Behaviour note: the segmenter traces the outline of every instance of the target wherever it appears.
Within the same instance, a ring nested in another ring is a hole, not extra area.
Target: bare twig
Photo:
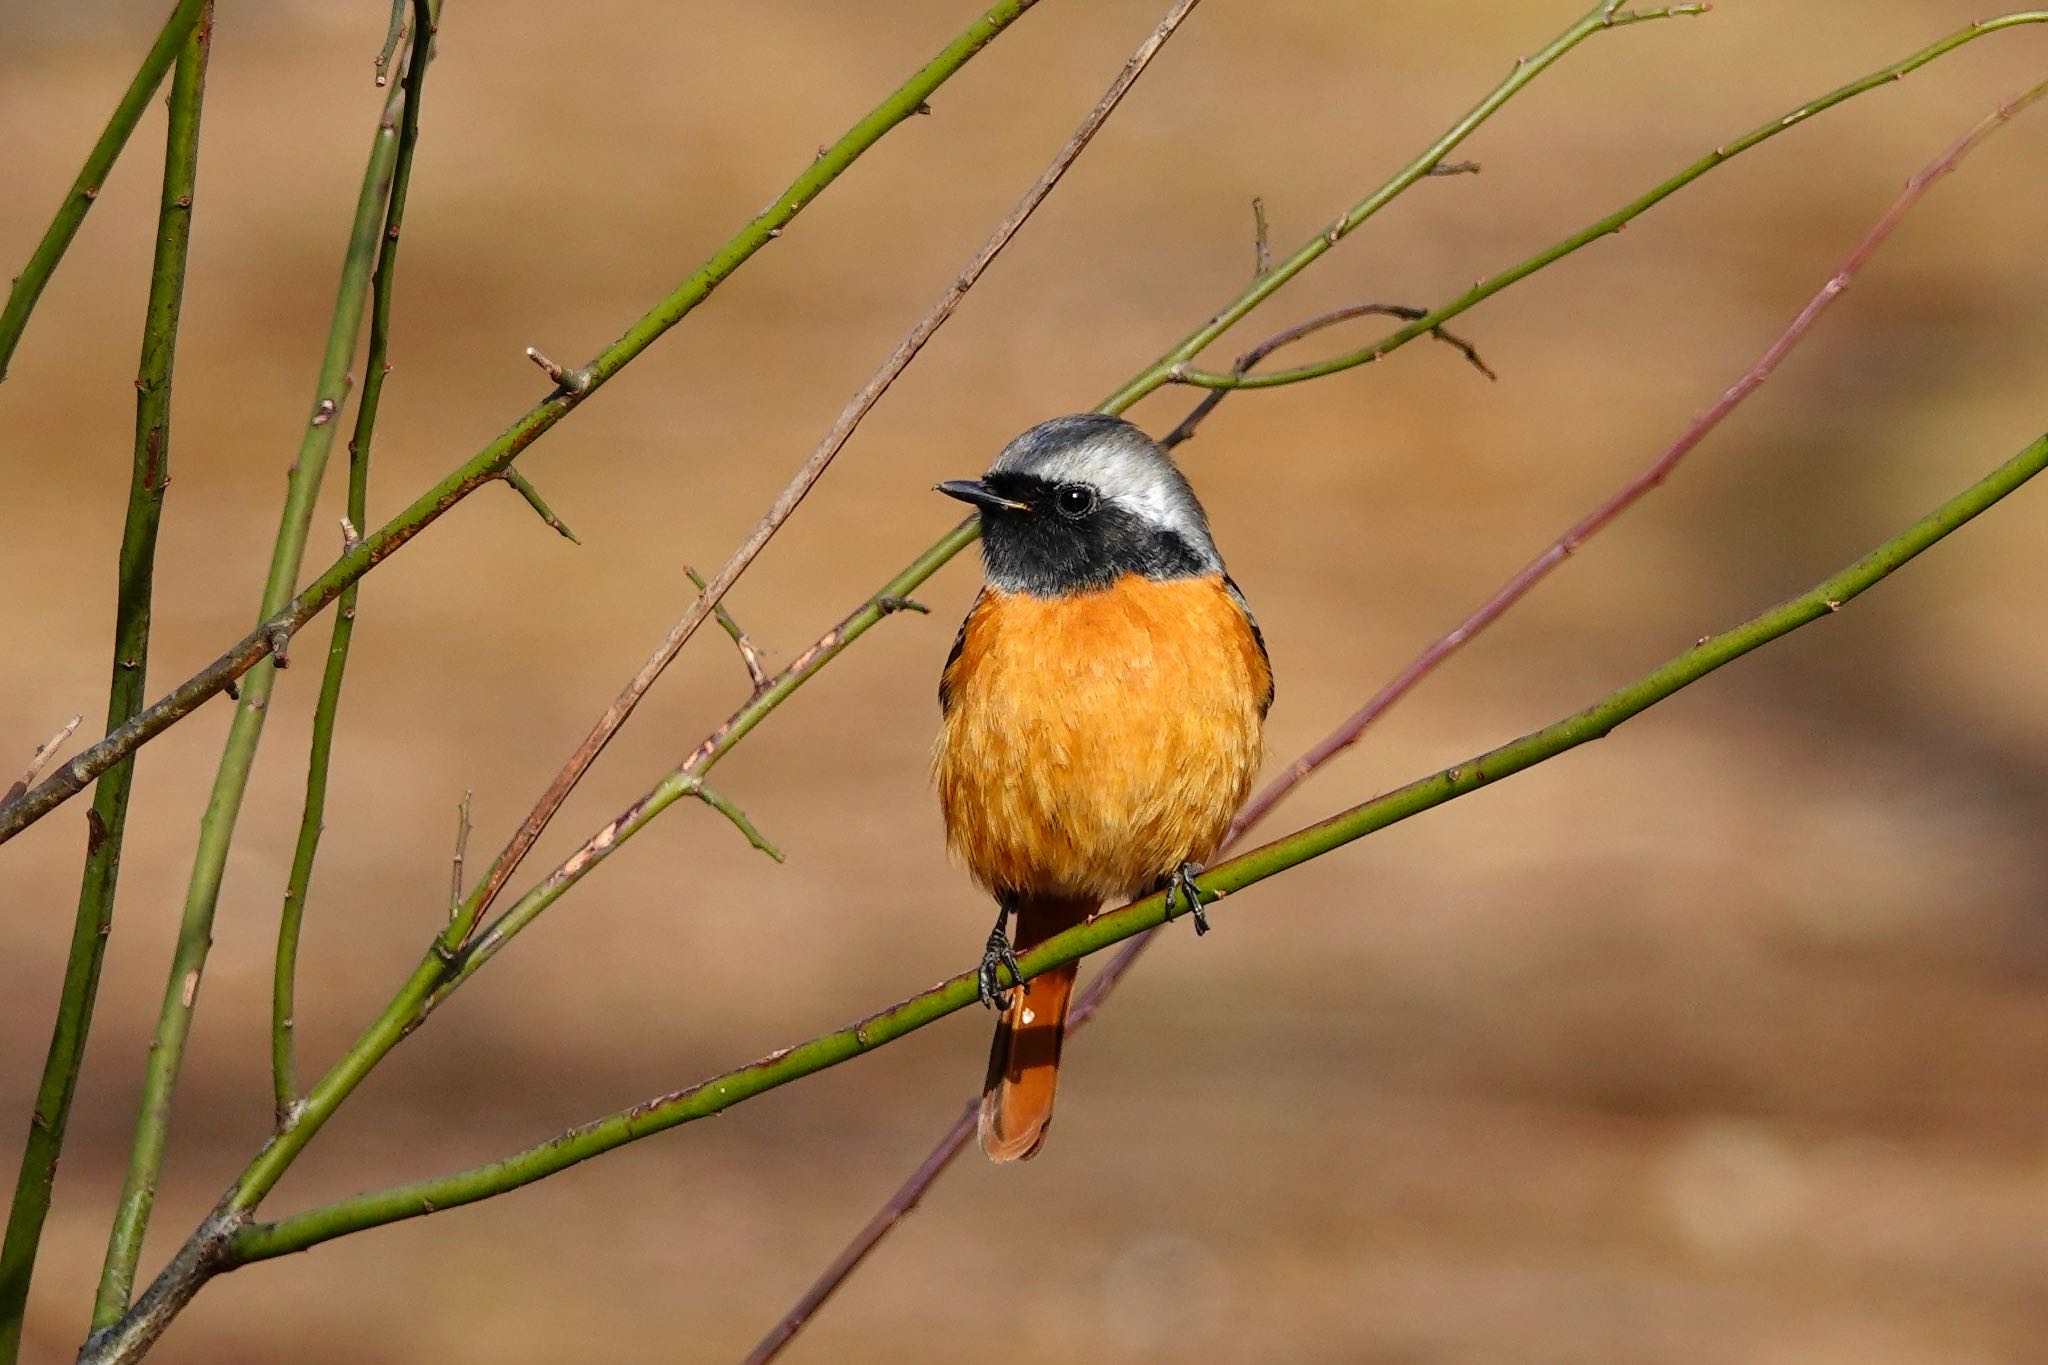
[[[733,642],[746,669],[752,689],[750,696],[757,696],[770,685],[771,678],[764,665],[762,654],[722,602],[714,610],[715,619]],[[684,565],[684,573],[701,592],[706,586],[705,580],[692,565]]]
[[[1370,725],[1417,686],[1434,668],[1498,619],[1578,546],[1666,478],[1679,461],[1769,376],[1926,192],[1987,136],[2048,92],[2047,83],[2006,102],[1910,179],[1902,193],[1759,360],[1647,468],[1583,518],[1458,625],[1438,639],[1325,738],[1294,761],[1236,817],[1222,851],[1230,851],[1289,794],[1358,739]],[[972,1100],[964,1117],[943,1135],[919,1165],[746,1358],[749,1365],[767,1365],[907,1213],[914,1209],[974,1134]],[[1068,1019],[1069,1034],[1080,1030],[1096,1015],[1160,930],[1156,927],[1130,938],[1078,996]],[[1176,432],[1198,421],[1205,410],[1198,407]]]
[[[1253,197],[1252,204],[1254,227],[1255,279],[1263,277],[1271,270],[1269,226],[1263,198]]]
[[[1404,305],[1367,302],[1336,309],[1287,328],[1263,340],[1238,358],[1231,373],[1241,378],[1268,355],[1326,328],[1367,315],[1390,316],[1412,321],[1427,317],[1427,310]],[[1218,388],[1209,390],[1182,421],[1159,442],[1168,450],[1193,437],[1197,428],[1233,389]],[[1491,381],[1499,376],[1482,360],[1473,344],[1439,326],[1429,330],[1433,337],[1460,352],[1471,366]]]
[[[1122,71],[1031,188],[997,226],[953,282],[843,410],[833,426],[775,500],[774,504],[680,617],[653,652],[603,713],[551,782],[491,867],[448,941],[451,948],[463,942],[587,770],[634,711],[645,693],[809,492],[875,404],[952,314],[983,273],[1059,182],[1155,56],[1199,1],[1178,0],[1126,63]]]
[[[76,714],[47,740],[35,749],[23,774],[6,792],[0,800],[10,800],[24,792],[38,780],[43,770],[82,722],[84,717]]]

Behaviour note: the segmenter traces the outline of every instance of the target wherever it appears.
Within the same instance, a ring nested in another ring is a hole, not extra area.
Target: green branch
[[[1283,386],[1323,377],[1379,360],[1393,350],[1437,328],[1482,301],[1606,235],[1620,232],[1629,222],[1726,161],[1850,99],[1897,80],[1973,40],[2004,29],[2048,21],[2048,11],[2029,11],[1971,24],[1920,51],[1795,108],[1718,147],[1627,204],[1515,266],[1478,283],[1456,299],[1402,327],[1371,346],[1316,363],[1253,375],[1228,374],[1179,366],[1160,380],[1215,390],[1254,389]]]
[[[476,489],[498,478],[517,456],[708,297],[728,277],[783,230],[815,198],[894,127],[915,115],[931,95],[994,39],[1036,5],[1038,0],[1000,0],[808,165],[774,202],[737,232],[694,273],[581,370],[564,371],[554,391],[489,444],[353,548],[212,663],[158,702],[71,760],[24,796],[0,806],[0,842],[6,841],[76,793],[113,762],[159,734],[250,671],[357,580]]]
[[[36,303],[76,235],[165,74],[186,46],[203,10],[210,10],[209,0],[179,0],[89,154],[63,202],[20,275],[15,278],[0,316],[0,381],[4,381],[9,364]]]
[[[184,25],[172,80],[154,257],[139,360],[131,478],[118,565],[118,584],[107,727],[114,729],[142,708],[150,639],[154,558],[170,461],[172,381],[192,223],[202,109],[212,27],[211,0],[204,0],[193,22]],[[0,1256],[0,1365],[13,1365],[20,1349],[28,1294],[88,1037],[113,909],[136,759],[131,755],[104,774],[97,786],[89,819],[85,864],[56,1018],[23,1154]]]
[[[1513,70],[1479,103],[1377,189],[1342,214],[1284,261],[1256,274],[1250,286],[1198,328],[1123,385],[1100,405],[1100,411],[1120,413],[1172,379],[1175,370],[1194,358],[1299,273],[1418,182],[1430,176],[1436,167],[1513,97],[1575,47],[1606,29],[1646,20],[1705,13],[1706,5],[1686,5],[1639,13],[1624,11],[1612,0],[1603,0],[1534,55],[1518,61]]]
[[[255,666],[244,681],[200,832],[164,998],[146,1069],[140,1115],[95,1303],[94,1326],[111,1324],[127,1310],[168,1136],[173,1096],[212,938],[212,924],[236,821],[253,767],[278,669],[284,665],[283,641],[274,640],[272,657]],[[385,104],[357,202],[311,414],[290,472],[285,505],[258,616],[266,619],[286,608],[299,572],[319,485],[332,444],[364,313],[367,280],[381,241],[389,245],[385,216],[397,183],[407,173],[412,149],[399,135],[399,118],[414,127],[430,43],[415,42],[406,80]]]
[[[286,1126],[297,1097],[294,1048],[296,962],[305,906],[323,827],[326,794],[336,719],[355,625],[359,584],[350,584],[341,594],[315,710],[301,823],[281,911],[274,967],[271,1041],[273,1097],[277,1125]],[[371,447],[386,379],[394,276],[419,124],[419,100],[411,96],[430,56],[439,3],[409,0],[417,11],[413,31],[419,36],[412,46],[407,73],[386,108],[387,124],[395,104],[399,113],[398,143],[371,285],[370,333],[364,364],[365,376],[349,443],[348,526],[359,527],[367,520],[367,486]]]
[[[1999,468],[1840,572],[1808,591],[1721,634],[1709,636],[1654,671],[1572,716],[1224,863],[1198,879],[1205,901],[1213,901],[1590,742],[1752,650],[1840,610],[1844,605],[1995,504],[2048,466],[2048,435],[2044,435]],[[461,1172],[339,1200],[277,1221],[245,1225],[226,1237],[221,1262],[236,1265],[295,1252],[346,1234],[506,1193],[630,1142],[731,1108],[756,1095],[864,1055],[976,1002],[976,975],[970,971],[858,1022],[689,1087],[570,1130],[537,1147]],[[1025,979],[1107,947],[1185,914],[1170,915],[1162,895],[1153,895],[1071,930],[1020,956]]]

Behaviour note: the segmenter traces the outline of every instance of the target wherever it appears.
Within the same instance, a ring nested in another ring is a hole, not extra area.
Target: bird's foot
[[[1169,917],[1172,915],[1176,893],[1184,897],[1191,912],[1197,936],[1204,935],[1211,929],[1204,912],[1204,903],[1194,879],[1206,869],[1191,860],[1183,863],[1165,879],[1166,907]]]
[[[1007,1005],[1010,988],[999,986],[998,967],[1007,967],[1013,981],[1021,982],[1022,974],[1003,922],[999,921],[989,936],[978,974],[979,997],[984,1007],[995,1008]]]

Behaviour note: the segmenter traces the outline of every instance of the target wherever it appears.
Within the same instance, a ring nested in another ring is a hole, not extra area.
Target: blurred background
[[[1096,1360],[1942,1365],[2038,1360],[2048,1320],[2048,750],[2042,492],[2030,488],[1844,613],[1734,666],[1596,745],[1233,898],[1204,942],[1177,927],[1070,1053],[1056,1136],[1027,1167],[964,1160],[789,1353],[795,1361]],[[863,380],[1068,134],[1164,5],[1046,0],[676,331],[520,462],[584,542],[557,539],[505,488],[484,489],[366,582],[304,955],[298,1029],[307,1067],[324,1066],[388,997],[442,917],[457,803],[473,788],[479,865],[691,594],[681,566],[719,563]],[[1500,382],[1428,343],[1338,379],[1232,399],[1181,454],[1273,649],[1277,770],[1663,444],[1761,352],[1918,167],[2048,64],[2048,29],[1987,40],[1745,156],[1639,222],[1459,320]],[[275,1195],[271,1212],[474,1163],[833,1026],[973,963],[990,913],[943,851],[926,770],[936,675],[978,576],[963,560],[799,695],[720,769],[719,782],[790,856],[774,868],[709,811],[680,805],[554,911],[373,1077]],[[1018,429],[1094,403],[1244,284],[1256,195],[1287,252],[1402,162],[1579,11],[1579,0],[1213,3],[1199,10],[1063,186],[866,426],[730,603],[778,665],[953,522],[934,480],[973,474]],[[371,502],[381,521],[546,392],[523,346],[578,363],[613,337],[969,17],[958,0],[454,4],[428,92]],[[1916,213],[1790,363],[1683,470],[1280,812],[1276,834],[1553,719],[1843,564],[2041,432],[2048,113],[1991,141]],[[916,1162],[979,1082],[990,1023],[973,1010],[853,1064],[493,1202],[368,1233],[216,1281],[160,1346],[163,1361],[709,1360],[738,1358]],[[220,5],[158,576],[152,696],[209,660],[251,621],[380,96],[370,80],[385,4]],[[1317,266],[1210,357],[1345,301],[1437,302],[1625,201],[1709,147],[1981,15],[1975,0],[1721,0],[1711,17],[1630,28],[1588,43],[1461,150],[1484,174],[1426,183]],[[100,720],[162,133],[154,107],[45,298],[0,393],[0,759],[8,771],[72,712]],[[29,1356],[68,1361],[84,1328],[201,809],[229,712],[215,705],[145,750],[97,1023],[31,1308]],[[283,679],[228,877],[145,1271],[152,1274],[265,1136],[268,981],[326,621]],[[163,3],[101,2],[0,10],[0,264],[19,268],[162,16]],[[82,840],[76,804],[0,851],[0,1160],[13,1169],[62,971]],[[528,864],[540,872],[695,744],[745,693],[733,651],[707,631],[671,671]],[[309,574],[337,549],[338,469],[316,522]],[[1163,433],[1189,399],[1168,393],[1133,415]]]

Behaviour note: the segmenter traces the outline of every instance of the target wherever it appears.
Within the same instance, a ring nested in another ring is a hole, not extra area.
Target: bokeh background
[[[965,1159],[792,1350],[792,1361],[1091,1360],[1940,1365],[2039,1360],[2048,1323],[2048,660],[2040,490],[2027,490],[1845,613],[1737,665],[1594,746],[1233,899],[1203,943],[1177,929],[1071,1052],[1057,1134],[1040,1160],[1010,1170]],[[299,1034],[309,1065],[331,1057],[388,996],[442,916],[457,801],[470,788],[488,853],[690,594],[681,565],[715,563],[1095,98],[1162,5],[1046,0],[674,333],[521,462],[585,543],[558,540],[506,489],[485,489],[367,581],[305,951]],[[1274,766],[1301,749],[1669,438],[1762,350],[1917,167],[2048,64],[2048,30],[2003,34],[1747,155],[1640,222],[1462,319],[1501,381],[1428,344],[1341,379],[1232,400],[1183,454],[1275,655]],[[976,577],[962,562],[805,690],[720,770],[724,786],[791,855],[775,868],[704,809],[681,805],[565,902],[375,1075],[277,1193],[276,1210],[480,1161],[853,1017],[973,962],[990,912],[945,859],[926,777],[935,677]],[[1213,3],[1203,9],[730,601],[775,662],[789,657],[953,520],[928,492],[1046,414],[1087,407],[1242,286],[1256,194],[1288,250],[1390,171],[1577,12],[1577,0]],[[428,94],[371,502],[381,519],[544,392],[523,346],[578,362],[617,333],[968,17],[956,0],[454,4]],[[1792,362],[1680,474],[1284,809],[1276,833],[1550,720],[1836,567],[2034,437],[2044,422],[2048,113],[1996,138],[1924,204]],[[973,1011],[846,1067],[490,1203],[373,1232],[215,1282],[158,1350],[166,1362],[737,1359],[907,1171],[980,1080],[988,1021]],[[376,107],[383,4],[220,5],[158,582],[152,694],[208,660],[251,619]],[[1433,303],[1615,206],[1710,146],[1980,15],[1975,0],[1722,0],[1710,18],[1631,28],[1588,44],[1466,147],[1484,174],[1425,184],[1262,311],[1233,343],[1359,297]],[[0,400],[0,750],[10,767],[68,714],[100,715],[162,115],[153,110],[36,315]],[[83,1329],[203,798],[229,712],[211,707],[146,750],[95,1033],[31,1311],[30,1357],[67,1360]],[[323,624],[283,680],[229,874],[145,1270],[152,1272],[263,1138],[271,941],[297,817]],[[165,7],[109,1],[0,9],[0,259],[23,260]],[[82,839],[76,805],[0,852],[0,1158],[11,1173],[58,986]],[[681,660],[555,826],[534,875],[691,747],[744,693],[733,653],[709,632]],[[308,569],[335,550],[336,477]],[[1161,432],[1187,401],[1169,394],[1135,414]]]

